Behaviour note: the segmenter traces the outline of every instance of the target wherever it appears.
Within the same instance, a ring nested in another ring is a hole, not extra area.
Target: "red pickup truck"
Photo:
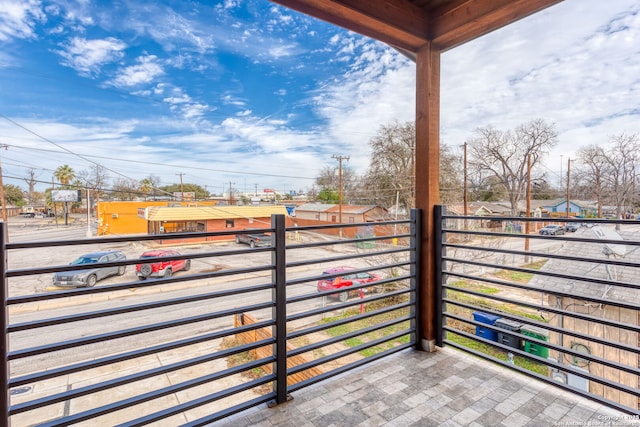
[[[143,280],[149,277],[171,277],[174,272],[181,271],[189,271],[191,263],[189,259],[179,259],[175,260],[163,260],[150,263],[136,264],[136,273],[139,280]],[[150,258],[169,257],[180,256],[181,254],[176,250],[170,250],[156,249],[158,250],[145,251],[140,257],[141,259]]]

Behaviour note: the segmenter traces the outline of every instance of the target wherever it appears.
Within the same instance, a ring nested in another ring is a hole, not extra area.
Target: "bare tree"
[[[91,197],[98,201],[103,196],[108,184],[109,176],[107,172],[107,169],[100,165],[95,165],[91,166],[90,170],[83,170],[78,172],[77,176],[82,182],[84,186],[90,190]]]
[[[316,179],[316,183],[320,188],[320,192],[332,192],[339,193],[340,188],[338,166],[325,166],[320,172],[319,176]],[[354,203],[358,198],[355,193],[356,189],[358,186],[358,177],[345,161],[342,165],[342,181],[343,199],[344,203]]]
[[[120,200],[129,201],[135,200],[140,194],[138,191],[138,186],[139,184],[137,180],[129,178],[117,178],[114,182],[112,188],[113,192],[111,196]]]
[[[601,146],[593,145],[589,145],[578,150],[577,155],[579,163],[574,178],[577,185],[583,188],[590,188],[595,196],[597,203],[597,216],[602,217],[602,189],[608,161],[607,162],[605,150]]]
[[[414,172],[415,134],[415,125],[412,121],[401,124],[393,121],[391,124],[381,127],[375,136],[370,140],[371,154],[370,163],[364,179],[363,185],[369,193],[370,197],[375,199],[380,204],[384,206],[392,206],[398,199],[398,204],[408,210],[414,206],[414,186],[413,182]]]
[[[33,168],[29,170],[29,176],[23,180],[28,184],[28,188],[27,195],[28,203],[34,203],[35,186],[37,182],[35,174],[35,168],[34,170]]]
[[[638,177],[638,169],[640,158],[640,141],[637,134],[630,135],[622,134],[611,137],[612,148],[606,152],[605,158],[605,171],[603,178],[608,198],[616,208],[616,216],[619,217],[625,212],[633,210],[633,206],[636,200],[636,184]]]
[[[557,141],[557,133],[553,124],[547,124],[543,119],[537,119],[517,126],[513,131],[501,131],[492,127],[478,128],[475,132],[477,136],[469,144],[469,168],[484,176],[493,178],[502,186],[510,203],[512,215],[516,215],[518,211],[518,203],[524,195],[527,179],[527,158],[530,158],[532,168],[539,164],[542,158]]]

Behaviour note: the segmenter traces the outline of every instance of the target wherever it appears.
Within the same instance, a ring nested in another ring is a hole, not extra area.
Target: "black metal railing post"
[[[275,364],[274,371],[276,375],[275,386],[276,400],[275,404],[283,403],[288,400],[287,375],[286,309],[286,229],[285,216],[280,214],[271,216],[272,226],[275,229],[272,241],[274,246],[272,254],[272,261],[274,268],[272,275],[273,282],[275,285],[273,292],[273,298],[275,305],[273,312],[273,316],[275,320],[274,332],[274,336],[276,340],[274,347],[276,359]]]
[[[410,241],[410,247],[412,250],[410,254],[410,265],[411,287],[413,291],[411,295],[414,313],[413,320],[415,331],[415,337],[414,348],[417,350],[423,350],[421,342],[423,337],[422,317],[422,300],[421,296],[422,290],[422,265],[421,261],[422,253],[422,211],[418,209],[412,209],[410,215],[410,232],[411,236]]]
[[[442,348],[444,339],[443,332],[443,283],[444,279],[443,272],[444,271],[443,258],[444,253],[443,246],[443,218],[445,206],[441,205],[438,205],[434,207],[434,228],[435,250],[434,256],[435,260],[435,273],[436,281],[435,285],[436,327],[436,345]]]
[[[6,276],[7,268],[7,257],[6,248],[7,226],[6,222],[0,225],[0,275],[2,282],[0,288],[2,303],[2,312],[0,316],[0,327],[3,335],[0,341],[0,345],[2,353],[2,366],[0,369],[0,374],[4,390],[1,394],[3,412],[2,417],[2,425],[10,426],[9,412],[10,398],[10,391],[8,386],[9,382],[9,370],[8,357],[9,347],[8,326],[9,322],[7,305],[8,291],[8,280]]]

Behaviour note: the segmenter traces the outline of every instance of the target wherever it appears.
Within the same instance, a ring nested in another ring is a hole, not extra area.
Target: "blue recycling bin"
[[[475,321],[483,323],[490,325],[494,325],[496,321],[501,318],[499,316],[488,313],[481,312],[476,310],[473,315]],[[476,335],[483,338],[493,341],[497,341],[497,332],[489,328],[484,327],[476,324]]]

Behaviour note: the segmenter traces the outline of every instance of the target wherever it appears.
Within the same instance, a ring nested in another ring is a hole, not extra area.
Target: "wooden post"
[[[423,249],[421,258],[422,272],[419,288],[421,305],[423,337],[421,337],[423,350],[435,351],[436,327],[436,291],[435,246],[440,243],[434,241],[434,208],[439,202],[439,159],[440,155],[439,144],[440,71],[440,51],[430,41],[417,51],[416,62],[416,168],[415,184],[416,188],[415,198],[416,208],[423,210],[421,245]]]

